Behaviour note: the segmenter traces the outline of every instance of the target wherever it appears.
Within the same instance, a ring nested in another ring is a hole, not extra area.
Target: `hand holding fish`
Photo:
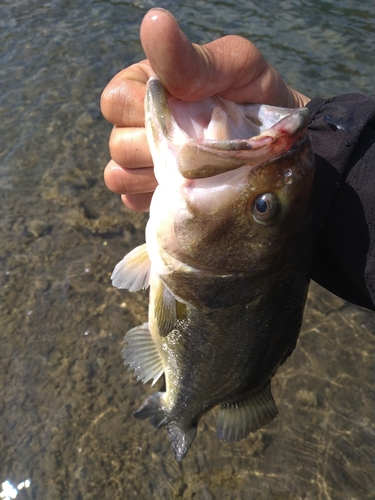
[[[285,104],[290,105],[287,88],[253,45],[238,37],[218,40],[220,50],[192,46],[167,12],[156,10],[142,23],[141,38],[149,60],[126,70],[126,79],[119,82],[125,101],[132,95],[134,107],[121,106],[114,121],[120,124],[123,116],[136,128],[129,134],[141,147],[133,156],[134,181],[140,177],[144,191],[153,192],[144,244],[132,249],[116,266],[112,275],[113,286],[135,292],[144,288],[150,289],[148,322],[130,329],[125,335],[124,360],[138,380],[155,382],[164,374],[165,388],[150,395],[133,415],[139,419],[149,419],[153,426],[167,430],[177,461],[183,459],[195,438],[198,422],[211,409],[218,407],[217,434],[222,441],[240,441],[275,418],[277,409],[271,393],[271,378],[295,348],[308,288],[311,251],[311,191],[314,172],[314,159],[307,133],[310,113],[306,107],[293,109],[262,104],[237,104],[249,100],[275,102],[274,82],[282,82]],[[145,140],[143,122],[152,158],[149,164],[142,144]],[[155,23],[151,39],[142,35],[149,22]],[[155,179],[143,174],[153,162]],[[137,106],[145,93],[144,117]],[[170,50],[156,43],[155,36],[164,39]],[[254,67],[248,65],[249,55],[259,63]],[[252,99],[246,88],[250,81],[252,85]],[[124,200],[134,208],[132,197]]]
[[[184,101],[195,101],[215,94],[238,103],[255,103],[286,107],[300,107],[309,102],[309,98],[288,87],[277,71],[269,65],[255,45],[240,36],[228,36],[201,46],[190,43],[171,14],[163,9],[152,9],[146,15],[141,26],[141,40],[147,59],[125,69],[116,75],[104,90],[101,103],[103,115],[114,125],[110,140],[110,152],[112,158],[105,169],[104,178],[108,188],[121,195],[125,205],[133,210],[144,211],[148,210],[151,198],[157,183],[154,175],[151,156],[147,143],[144,125],[144,103],[146,83],[151,75],[156,74],[170,94]]]
[[[149,321],[126,332],[123,358],[138,380],[156,382],[164,372],[165,388],[152,394],[134,414],[139,419],[149,418],[153,426],[167,429],[177,461],[183,459],[196,435],[198,422],[205,413],[218,406],[217,436],[224,441],[240,441],[273,419],[278,412],[271,393],[271,378],[295,348],[307,293],[312,247],[312,183],[314,172],[314,158],[307,130],[312,113],[316,117],[322,107],[329,106],[331,100],[309,99],[289,88],[254,45],[240,37],[226,37],[201,47],[190,44],[172,16],[164,10],[154,9],[147,14],[141,26],[141,40],[148,59],[126,69],[115,77],[104,92],[102,101],[103,113],[115,125],[110,144],[113,159],[106,168],[105,177],[108,188],[123,195],[124,204],[135,210],[147,210],[152,199],[145,243],[132,250],[118,263],[112,275],[113,286],[134,291],[150,287]],[[323,132],[345,130],[342,119],[337,122],[325,110],[313,127],[323,118]],[[308,104],[308,108],[289,109]]]

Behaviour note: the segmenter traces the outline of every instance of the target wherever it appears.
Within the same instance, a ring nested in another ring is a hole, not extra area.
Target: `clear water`
[[[117,71],[144,56],[139,42],[139,25],[146,10],[155,5],[152,1],[48,0],[2,0],[0,7],[0,283],[0,486],[0,498],[63,500],[138,499],[362,500],[375,498],[375,314],[353,306],[312,284],[301,335],[296,351],[275,377],[274,393],[280,412],[278,419],[240,444],[228,445],[216,440],[214,411],[201,422],[198,437],[181,466],[174,461],[167,434],[131,417],[145,397],[154,390],[133,380],[121,361],[122,338],[127,330],[147,318],[147,294],[131,294],[112,288],[109,277],[115,264],[130,249],[142,242],[146,215],[128,212],[102,182],[102,171],[108,159],[108,138],[111,126],[102,119],[98,104],[102,89]],[[375,8],[373,1],[273,0],[264,1],[161,1],[157,4],[173,11],[192,41],[203,43],[226,34],[239,34],[253,40],[289,83],[310,96],[328,96],[348,92],[360,92],[374,96]]]

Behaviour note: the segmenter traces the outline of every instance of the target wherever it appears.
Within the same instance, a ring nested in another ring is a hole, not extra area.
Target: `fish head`
[[[314,171],[314,160],[307,132],[310,115],[307,108],[293,109],[279,108],[266,105],[239,105],[216,96],[193,102],[183,102],[169,96],[158,79],[154,77],[147,83],[146,104],[146,130],[155,168],[155,174],[159,184],[152,201],[147,235],[162,256],[161,274],[172,267],[175,271],[180,263],[195,269],[222,274],[259,274],[267,268],[276,268],[287,253],[303,248],[300,239],[306,238],[311,222],[311,188]]]

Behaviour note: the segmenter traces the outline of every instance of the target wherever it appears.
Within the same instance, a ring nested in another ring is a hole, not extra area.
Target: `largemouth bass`
[[[156,428],[166,427],[177,459],[182,460],[194,439],[200,418],[213,407],[220,405],[217,426],[218,437],[225,441],[239,441],[275,418],[277,410],[270,388],[271,379],[279,367],[294,350],[299,333],[308,286],[311,251],[311,188],[314,172],[314,160],[307,133],[310,112],[305,108],[289,109],[260,105],[238,105],[216,96],[193,103],[187,103],[168,97],[160,81],[154,76],[147,84],[145,106],[147,135],[159,184],[153,196],[146,231],[146,243],[131,251],[115,268],[112,277],[114,286],[135,291],[150,286],[149,322],[128,331],[125,337],[124,359],[139,380],[156,382],[164,372],[166,389],[150,396],[134,415],[140,419],[148,418]]]

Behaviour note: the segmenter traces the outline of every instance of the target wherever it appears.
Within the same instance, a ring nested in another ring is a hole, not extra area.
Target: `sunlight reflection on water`
[[[23,490],[25,488],[29,488],[31,484],[31,482],[28,478],[24,481],[20,482],[17,486],[13,486],[11,482],[7,480],[1,484],[2,490],[1,492],[0,490],[0,498],[5,500],[9,500],[14,499],[17,497],[19,491]]]

